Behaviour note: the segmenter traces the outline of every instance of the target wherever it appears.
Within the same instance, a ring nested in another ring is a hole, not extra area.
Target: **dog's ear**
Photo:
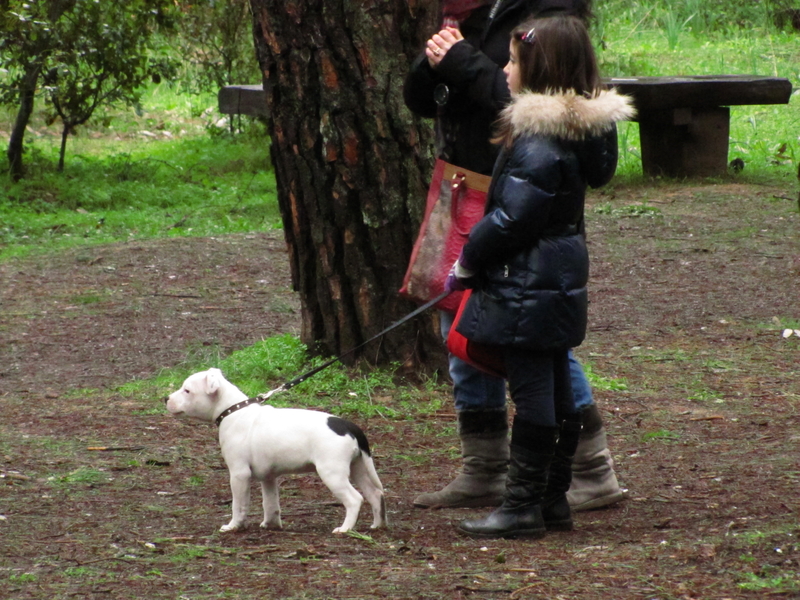
[[[219,389],[221,385],[222,374],[220,370],[216,368],[212,368],[207,371],[206,378],[206,393],[209,395],[214,395]]]

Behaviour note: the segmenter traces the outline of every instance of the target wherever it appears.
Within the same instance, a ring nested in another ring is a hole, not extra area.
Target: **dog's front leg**
[[[282,524],[280,514],[279,495],[277,479],[273,477],[262,480],[261,485],[263,510],[264,518],[259,527],[269,529],[282,529]]]
[[[250,496],[250,471],[248,466],[245,470],[230,470],[230,485],[232,493],[232,518],[230,522],[220,528],[220,532],[230,532],[246,529],[246,518],[249,506]]]

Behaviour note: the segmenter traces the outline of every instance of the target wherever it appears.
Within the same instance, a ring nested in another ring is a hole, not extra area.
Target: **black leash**
[[[276,388],[266,393],[259,395],[255,398],[259,401],[264,401],[276,393],[288,390],[292,388],[333,364],[379,338],[429,309],[448,296],[450,292],[446,291],[434,298],[364,342],[340,355]]]

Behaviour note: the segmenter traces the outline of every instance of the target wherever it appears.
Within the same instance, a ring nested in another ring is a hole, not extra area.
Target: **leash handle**
[[[444,291],[438,296],[419,307],[404,317],[377,334],[353,348],[315,368],[299,376],[264,394],[259,395],[258,398],[263,401],[275,394],[292,388],[333,364],[339,361],[375,340],[429,309],[449,295],[450,291]]]

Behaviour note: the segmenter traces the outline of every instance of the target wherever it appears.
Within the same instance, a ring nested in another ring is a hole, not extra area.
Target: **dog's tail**
[[[388,527],[388,522],[386,502],[385,496],[382,484],[375,468],[373,458],[362,450],[360,456],[353,464],[353,474],[356,481],[370,501],[373,506],[373,511],[376,510],[377,501],[379,501],[379,508],[375,517],[375,523],[373,527],[379,526]]]
[[[382,492],[383,492],[383,487],[376,470],[372,457],[362,451],[361,459],[366,475],[373,486]]]

